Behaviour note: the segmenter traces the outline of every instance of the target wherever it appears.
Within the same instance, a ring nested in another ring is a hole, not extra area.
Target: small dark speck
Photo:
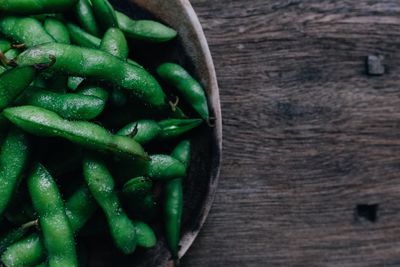
[[[379,76],[385,74],[384,57],[380,55],[379,56],[373,55],[369,55],[367,58],[366,66],[368,75],[375,76]]]
[[[377,214],[379,205],[377,204],[358,204],[356,207],[356,212],[355,210],[356,220],[357,222],[361,222],[365,221],[374,223],[376,222],[378,218]]]

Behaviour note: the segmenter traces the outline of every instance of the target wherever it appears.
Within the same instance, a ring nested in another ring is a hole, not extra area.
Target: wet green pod
[[[38,233],[34,233],[8,247],[4,254],[2,255],[1,259],[7,267],[34,266],[45,259],[45,254],[46,252],[41,238]],[[77,233],[87,222],[92,216],[98,207],[90,192],[86,186],[81,186],[69,199],[65,205],[65,212],[69,220],[70,225],[74,233]]]
[[[50,36],[52,36],[55,41],[59,43],[69,44],[71,43],[69,31],[68,30],[64,23],[59,20],[52,18],[47,18],[44,23],[44,27]]]
[[[108,221],[110,232],[116,246],[125,254],[130,254],[134,252],[136,247],[136,229],[134,225],[123,210],[115,189],[115,184],[113,178],[104,163],[95,157],[88,157],[84,160],[83,171],[86,182],[93,196],[103,211]]]
[[[6,69],[10,69],[11,67],[5,64],[6,63],[11,62],[9,61],[13,60],[21,53],[19,49],[9,49],[5,54],[4,52],[4,57],[3,59],[5,60],[4,65],[6,68]]]
[[[78,89],[77,93],[82,95],[93,96],[102,99],[105,103],[108,101],[109,95],[108,91],[101,87],[95,85],[87,84],[86,85],[80,86]]]
[[[128,63],[102,51],[74,46],[55,43],[49,43],[32,48],[25,51],[18,57],[16,63],[23,66],[46,62],[50,61],[49,58],[54,57],[58,60],[48,69],[50,70],[59,71],[70,75],[90,78],[109,82],[132,93],[140,100],[144,103],[154,108],[167,110],[169,107],[166,102],[166,96],[161,87],[154,77],[145,70]]]
[[[107,1],[109,0],[91,0],[92,6],[92,7],[96,20],[104,31],[106,31],[110,28],[114,27],[118,27],[118,23],[115,12],[113,6]]]
[[[8,70],[4,67],[0,65],[0,75],[4,73],[4,72]]]
[[[137,177],[130,180],[124,184],[122,191],[127,197],[140,198],[142,198],[151,193],[153,187],[153,183],[152,180],[146,177]]]
[[[73,233],[66,214],[64,204],[57,186],[53,179],[47,171],[42,165],[38,164],[29,177],[27,182],[29,191],[33,205],[38,214],[40,227],[42,231],[43,238],[43,242],[46,248],[48,259],[49,267],[69,267],[78,266],[77,257]]]
[[[3,111],[4,116],[17,126],[34,135],[53,137],[60,137],[68,140],[72,142],[98,151],[111,152],[124,157],[133,158],[135,157],[144,159],[148,158],[147,154],[139,144],[131,138],[113,135],[105,129],[96,124],[84,121],[70,121],[63,119],[54,112],[39,107],[29,106],[8,108]]]
[[[134,20],[122,13],[117,11],[116,14],[118,22],[119,27],[126,35],[128,37],[139,40],[158,43],[165,42],[169,41],[173,39],[177,36],[177,32],[173,29],[162,24],[158,22],[149,20]]]
[[[101,41],[102,40],[97,37],[85,31],[76,25],[71,23],[67,23],[67,27],[69,31],[72,43],[82,47],[84,47],[96,49],[100,46]]]
[[[5,13],[10,14],[27,15],[49,13],[57,13],[65,11],[74,6],[77,2],[77,0],[18,0],[2,0],[0,6],[0,14]]]
[[[158,122],[158,124],[161,129],[160,136],[159,134],[158,138],[163,140],[176,138],[181,136],[186,133],[196,128],[202,124],[204,122],[200,119],[169,119]]]
[[[179,137],[188,132],[194,129],[204,122],[200,119],[169,119],[157,122],[152,120],[142,120],[135,122],[131,123],[127,125],[117,132],[118,135],[127,136],[132,136],[132,138],[141,144],[145,144],[157,139],[163,140],[167,140]]]
[[[54,112],[64,118],[72,120],[90,120],[95,118],[101,114],[105,106],[105,101],[94,96],[89,96],[77,94],[67,94],[48,91],[41,88],[33,87],[29,87],[17,101],[18,105],[28,105],[41,107]]]
[[[127,125],[117,132],[118,135],[125,136],[132,136],[133,139],[139,143],[143,145],[155,139],[160,135],[161,129],[161,128],[156,121],[150,120],[139,120],[141,121],[134,122]]]
[[[126,60],[128,56],[129,52],[129,48],[128,43],[123,32],[120,29],[116,28],[110,28],[105,33],[100,45],[100,49],[109,53],[124,60]]]
[[[157,68],[157,72],[160,77],[166,82],[175,88],[183,97],[200,115],[204,120],[209,121],[209,114],[207,98],[204,90],[200,84],[183,68],[177,64],[169,63],[164,63]]]
[[[0,52],[4,53],[7,52],[10,48],[11,50],[12,45],[11,47],[11,42],[5,39],[0,39]]]
[[[26,136],[23,132],[18,129],[12,128],[7,135],[1,147],[0,156],[0,217],[2,216],[5,210],[10,203],[15,192],[20,182],[23,172],[27,166],[28,162],[29,152],[29,148],[28,141]]]
[[[77,19],[80,25],[84,30],[93,35],[98,37],[101,33],[96,21],[93,10],[91,4],[88,0],[79,0],[75,8],[75,11]]]
[[[33,221],[25,224],[8,232],[0,237],[0,255],[11,245],[20,240],[23,236],[27,234],[30,229],[34,226],[37,226],[37,221]]]
[[[164,190],[164,212],[165,224],[166,240],[169,247],[174,258],[178,258],[179,245],[181,234],[181,221],[183,209],[183,197],[182,176],[171,180],[166,182]],[[171,156],[180,161],[185,167],[187,169],[189,165],[190,161],[191,145],[189,140],[185,140],[180,143],[177,146],[172,152]]]
[[[8,16],[0,19],[0,32],[4,34],[8,38],[12,39],[16,42],[23,44],[27,47],[31,47],[37,45],[56,41],[47,33],[47,32],[39,21],[33,18],[29,17],[18,17]]]

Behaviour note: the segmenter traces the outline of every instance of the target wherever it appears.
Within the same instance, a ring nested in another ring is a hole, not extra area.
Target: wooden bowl
[[[136,42],[130,43],[133,58],[139,62],[145,62],[151,72],[162,62],[170,61],[179,63],[189,70],[202,84],[206,90],[208,95],[211,116],[215,118],[215,127],[204,126],[198,131],[191,135],[193,142],[192,160],[188,175],[184,183],[184,211],[182,224],[182,238],[180,244],[181,248],[179,254],[181,258],[192,244],[205,220],[211,207],[216,189],[220,166],[222,142],[222,126],[219,93],[214,67],[206,39],[198,19],[188,0],[137,0],[125,1],[111,0],[115,8],[136,19],[156,19],[170,25],[179,32],[179,38],[167,44],[155,45]],[[155,230],[159,240],[155,249],[145,250],[139,250],[130,256],[124,256],[114,249],[111,240],[100,237],[92,238],[88,243],[88,266],[166,266],[170,260],[170,254],[165,244],[162,224],[158,224]]]

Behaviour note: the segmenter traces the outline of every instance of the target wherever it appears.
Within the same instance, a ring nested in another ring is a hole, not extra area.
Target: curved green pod
[[[117,58],[105,52],[93,49],[55,43],[50,43],[31,48],[20,54],[16,61],[17,64],[23,66],[46,62],[50,62],[49,58],[54,57],[57,59],[49,70],[59,71],[70,75],[90,78],[109,82],[132,93],[140,100],[154,108],[163,109],[169,108],[166,102],[166,96],[158,82],[152,75],[142,68],[135,66]]]
[[[105,31],[113,27],[118,27],[118,23],[115,12],[113,6],[107,1],[109,0],[91,0],[92,6],[93,11],[96,19],[102,29]]]
[[[86,31],[91,34],[95,36],[100,36],[100,30],[97,24],[92,7],[91,3],[87,0],[79,0],[75,8],[75,11],[77,19],[81,27]]]
[[[176,64],[172,63],[164,63],[157,68],[157,72],[160,77],[166,82],[175,88],[183,97],[194,109],[204,120],[209,121],[209,111],[208,106],[207,97],[203,88],[184,68]]]
[[[105,106],[105,101],[97,97],[78,94],[66,94],[49,91],[36,87],[29,87],[19,98],[16,102],[20,105],[28,105],[41,107],[55,112],[62,117],[71,120],[90,120],[95,118],[101,114]]]
[[[71,23],[67,23],[67,27],[69,31],[72,43],[82,47],[84,47],[96,49],[100,46],[101,41],[102,40],[97,37],[85,31],[76,25]]]
[[[83,171],[86,182],[93,196],[103,211],[108,221],[110,232],[117,247],[125,254],[130,254],[134,252],[136,248],[136,230],[135,226],[123,210],[115,189],[115,184],[113,178],[104,163],[95,157],[89,156],[84,160],[83,167]]]
[[[177,36],[177,32],[173,29],[162,24],[158,22],[150,20],[134,20],[124,14],[120,12],[116,11],[117,18],[119,27],[126,35],[128,37],[139,40],[158,43],[165,42],[169,41],[173,39]]]
[[[50,267],[73,267],[78,265],[76,250],[73,233],[66,214],[64,204],[57,186],[54,180],[43,166],[38,164],[29,177],[27,182],[29,191],[33,205],[38,215],[40,227],[42,231],[43,238],[43,242],[46,248],[48,257],[48,263]]]
[[[94,123],[83,121],[71,121],[63,119],[57,114],[51,111],[39,107],[31,106],[21,106],[19,107],[8,108],[3,111],[4,116],[17,126],[34,135],[53,137],[61,137],[79,145],[99,151],[114,153],[121,156],[129,158],[138,158],[147,159],[148,157],[146,153],[139,143],[127,137],[113,135],[105,129]]]
[[[23,44],[27,47],[31,47],[37,45],[56,41],[47,33],[47,32],[39,21],[33,18],[29,17],[18,17],[8,16],[0,19],[0,32],[6,36],[6,37],[11,39],[18,43]]]

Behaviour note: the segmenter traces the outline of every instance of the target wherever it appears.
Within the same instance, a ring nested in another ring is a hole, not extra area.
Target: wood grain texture
[[[191,0],[204,28],[214,59],[219,80],[224,121],[224,158],[219,188],[212,211],[198,239],[183,260],[183,266],[400,266],[400,25],[400,2],[396,0],[344,0],[340,1],[324,0]],[[365,58],[371,54],[385,56],[386,74],[375,78],[366,74]],[[355,211],[357,204],[379,204],[377,221],[373,223],[356,216]]]

